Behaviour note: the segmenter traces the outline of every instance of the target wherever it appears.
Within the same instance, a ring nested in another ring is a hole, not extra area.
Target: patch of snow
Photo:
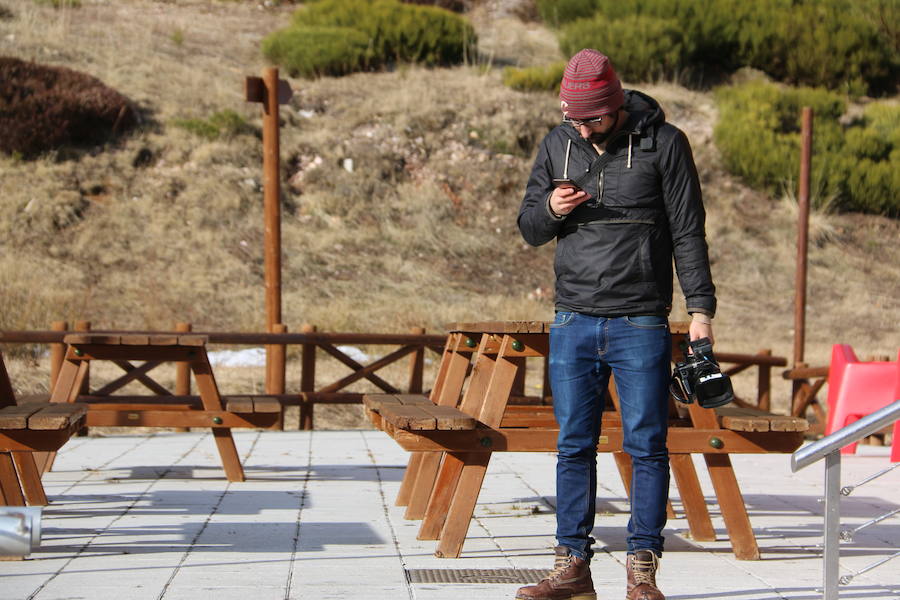
[[[247,367],[245,366],[260,367],[265,366],[266,353],[264,348],[248,348],[240,350],[226,350],[210,352],[208,354],[211,365],[215,366],[232,367]]]
[[[352,359],[360,363],[364,363],[370,360],[370,357],[364,352],[358,348],[353,346],[344,345],[335,347]]]

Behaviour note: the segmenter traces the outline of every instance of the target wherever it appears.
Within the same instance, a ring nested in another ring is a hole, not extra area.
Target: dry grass
[[[264,323],[260,143],[252,134],[207,141],[172,125],[175,119],[202,118],[229,108],[259,126],[259,108],[243,102],[243,79],[264,67],[257,45],[264,35],[287,22],[291,7],[262,8],[253,3],[131,0],[113,3],[84,1],[80,8],[56,10],[27,0],[5,1],[15,16],[0,22],[0,53],[89,72],[138,103],[145,119],[140,130],[118,144],[24,162],[0,157],[0,268],[5,284],[0,292],[0,329],[46,328],[53,319],[91,319],[96,327],[169,328],[176,321],[192,321],[197,329],[261,330]],[[282,148],[286,183],[283,197],[284,319],[293,331],[306,321],[330,331],[404,331],[417,324],[436,332],[453,320],[550,318],[553,248],[528,249],[516,230],[515,217],[536,141],[556,120],[557,101],[552,94],[521,94],[501,86],[498,66],[547,63],[560,58],[547,30],[480,8],[473,16],[483,42],[477,65],[441,70],[402,67],[392,72],[313,81],[293,80],[294,100],[283,109]],[[723,171],[710,133],[717,113],[710,95],[689,91],[673,83],[634,84],[660,99],[670,119],[689,133],[705,187],[711,254],[721,303],[715,331],[722,350],[751,353],[764,348],[791,357],[796,218],[791,203],[750,190]],[[897,353],[899,222],[872,216],[816,214],[811,248],[807,362],[826,364],[832,342],[852,343],[862,355]],[[12,374],[21,391],[39,391],[43,375],[30,379],[32,366],[25,357]],[[776,403],[785,404],[790,385],[775,377]],[[249,387],[262,385],[257,373],[236,373]],[[738,390],[749,396],[752,374],[738,380]],[[677,302],[673,318],[684,318],[684,305]],[[353,160],[353,173],[341,168],[346,158]]]

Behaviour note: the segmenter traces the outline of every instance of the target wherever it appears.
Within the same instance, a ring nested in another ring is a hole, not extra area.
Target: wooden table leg
[[[458,558],[461,552],[490,459],[491,453],[466,453],[464,464],[449,509],[445,522],[442,528],[435,556],[443,558]]]
[[[395,506],[408,506],[415,482],[415,479],[421,464],[424,453],[420,452],[412,452],[409,459],[395,502]]]
[[[616,451],[612,453],[626,492],[627,497],[631,499],[631,483],[633,474],[632,457],[625,452]],[[670,498],[667,501],[667,519],[673,519],[677,518]]]
[[[691,456],[687,454],[671,454],[670,463],[688,523],[692,539],[699,541],[714,541],[716,537],[699,481]]]
[[[732,546],[735,557],[740,560],[759,560],[760,556],[758,546],[749,519],[741,492],[731,464],[730,457],[726,454],[703,454],[716,492],[721,511]]]
[[[28,505],[46,506],[48,502],[41,480],[40,473],[36,467],[35,460],[32,452],[12,452],[11,455],[18,474],[25,500]]]
[[[204,409],[212,411],[219,411],[223,410],[221,399],[210,364],[209,364],[205,349],[197,348],[199,356],[191,362],[191,368],[194,373],[195,378]],[[213,427],[212,431],[228,481],[235,482],[245,481],[245,475],[235,445],[230,428]]]
[[[443,457],[445,453],[439,452],[423,452],[413,485],[404,518],[411,520],[423,519],[427,513],[429,500],[432,494]]]
[[[5,504],[9,506],[24,506],[25,503],[20,484],[10,452],[0,452],[0,487],[3,493]]]
[[[439,538],[445,522],[462,471],[468,457],[467,453],[446,453],[438,471],[417,538],[421,540],[434,540]]]

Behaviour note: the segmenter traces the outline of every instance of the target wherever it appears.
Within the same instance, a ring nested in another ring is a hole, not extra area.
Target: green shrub
[[[557,27],[561,25],[584,17],[588,17],[594,14],[597,9],[597,4],[596,0],[537,0],[536,4],[540,17],[544,22],[553,27]]]
[[[581,49],[587,47],[600,49],[611,57],[619,78],[633,81],[647,80],[663,75],[675,75],[685,64],[685,48],[681,31],[677,21],[645,15],[634,14],[613,20],[601,15],[591,19],[581,19],[564,27],[560,36],[560,47],[568,55],[573,55]]]
[[[862,118],[845,127],[838,121],[846,111],[846,103],[838,94],[820,89],[782,87],[768,83],[755,82],[739,86],[720,88],[716,94],[720,115],[713,134],[728,170],[740,176],[752,186],[776,190],[784,184],[794,188],[799,169],[801,113],[804,106],[812,107],[814,115],[812,189],[818,191],[813,203],[824,203],[833,198],[838,208],[898,216],[900,212],[900,198],[896,192],[900,187],[900,105],[893,102],[876,102],[866,107]]]
[[[341,74],[368,68],[379,68],[397,63],[417,63],[429,66],[457,64],[472,56],[477,38],[471,25],[461,16],[438,7],[404,4],[396,0],[318,0],[299,9],[294,13],[291,27],[268,37],[263,44],[264,54],[271,60],[304,75]]]
[[[678,73],[684,80],[700,83],[718,80],[742,66],[750,66],[764,71],[777,80],[800,85],[819,86],[854,94],[895,92],[900,71],[900,62],[895,29],[886,26],[884,0],[694,0],[643,0],[639,2],[622,2],[618,0],[593,0],[593,10],[584,19],[561,21],[560,47],[569,55],[585,47],[595,47],[609,55],[615,65],[629,63],[627,70],[642,73]],[[566,11],[568,16],[579,11]]]
[[[127,98],[92,76],[65,68],[41,65],[10,57],[0,57],[0,126],[0,152],[24,158],[32,158],[42,153],[65,146],[76,146],[102,143],[134,126],[137,121],[136,113]]]
[[[51,6],[56,9],[63,8],[79,8],[81,5],[81,0],[34,0],[36,4],[43,5],[47,5]]]
[[[174,125],[184,129],[197,136],[212,140],[222,137],[228,138],[243,134],[258,134],[257,130],[240,115],[233,110],[227,109],[213,114],[207,119],[198,118],[180,119],[173,121]]]
[[[301,76],[310,77],[326,75],[342,75],[363,69],[367,66],[369,47],[369,37],[362,32],[345,27],[320,27],[295,26],[272,33],[264,39],[262,45],[263,54],[268,60],[285,68],[292,77]]]
[[[524,68],[506,67],[503,72],[503,82],[506,86],[519,91],[548,91],[557,92],[566,66],[564,61],[550,65]]]

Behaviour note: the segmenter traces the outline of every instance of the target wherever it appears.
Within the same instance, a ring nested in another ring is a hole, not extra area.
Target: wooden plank
[[[410,454],[409,462],[405,471],[395,502],[395,506],[407,506],[412,492],[415,478],[415,474],[417,474],[424,453],[415,452]]]
[[[17,406],[10,406],[0,409],[0,429],[27,429],[28,418],[46,405],[46,403],[30,403]]]
[[[417,536],[418,540],[433,540],[438,539],[446,519],[453,496],[457,487],[457,483],[465,465],[470,459],[469,453],[462,452],[458,453],[446,453],[441,463],[435,479],[419,531]]]
[[[410,520],[419,520],[425,517],[428,505],[443,456],[443,452],[417,452],[421,457],[419,467],[414,476],[412,487],[404,518]]]
[[[703,454],[713,484],[735,557],[739,560],[759,560],[760,556],[759,549],[749,519],[741,492],[728,455],[724,454]]]
[[[519,452],[555,452],[559,430],[555,428],[539,429],[490,429],[482,426],[470,431],[414,431],[398,430],[392,433],[392,438],[405,449],[411,451],[482,452],[502,451]],[[718,429],[696,429],[679,427],[670,429],[668,433],[668,448],[670,453],[738,454],[751,453],[791,453],[803,444],[803,432],[740,432]],[[622,428],[607,428],[602,433],[598,447],[599,453],[622,450]],[[722,447],[716,448],[709,445],[713,437],[722,442]]]
[[[412,405],[410,406],[398,405],[396,406],[391,405],[387,406],[383,406],[380,412],[383,418],[388,422],[399,429],[410,430],[434,430],[436,427],[436,418],[425,411],[422,407]]]
[[[778,415],[750,407],[727,406],[714,409],[720,420],[722,427],[737,431],[807,431],[809,426],[808,422],[801,418],[783,415]]]
[[[0,452],[11,451],[38,452],[43,453],[57,450],[66,443],[76,430],[80,428],[80,423],[67,429],[61,430],[37,431],[28,429],[20,430],[0,430]],[[42,464],[37,464],[40,469]]]
[[[9,452],[0,452],[0,490],[2,490],[6,506],[24,506],[25,502],[13,461]]]
[[[56,403],[52,403],[45,406],[33,414],[28,419],[28,429],[39,431],[54,430],[62,430],[82,421],[87,413],[87,407],[81,404]]]
[[[365,407],[378,413],[384,404],[398,406],[401,404],[393,394],[367,394],[363,396],[363,403]]]
[[[440,536],[435,556],[446,558],[458,558],[466,536],[491,455],[486,453],[466,454],[463,468],[458,480]]]
[[[156,334],[148,336],[148,344],[155,346],[174,346],[178,345],[178,335],[172,334]]]
[[[248,396],[223,396],[222,399],[225,404],[225,408],[228,412],[243,413],[250,413],[254,412],[253,407],[253,399]]]
[[[64,340],[67,344],[72,345],[94,344],[101,345],[119,345],[121,342],[121,335],[96,333],[81,333],[77,334],[70,334],[65,336]]]
[[[441,430],[470,430],[475,429],[477,423],[476,419],[452,407],[430,405],[421,407],[424,411],[434,417],[436,421],[436,429]]]
[[[178,345],[182,346],[197,347],[201,347],[206,345],[208,341],[208,336],[192,334],[186,335],[178,335]]]
[[[221,429],[231,428],[272,429],[280,422],[280,414],[270,413],[234,413],[223,410],[219,411],[193,410],[188,411],[170,410],[108,410],[101,406],[91,407],[87,415],[85,424],[90,427],[187,427]],[[220,419],[221,423],[216,423],[213,419]]]
[[[66,357],[67,361],[82,362],[93,360],[107,360],[114,361],[125,360],[186,362],[194,360],[200,350],[194,347],[180,346],[132,346],[84,344],[77,347],[83,354],[80,356],[76,356],[70,352]]]
[[[271,414],[280,414],[283,409],[283,405],[277,398],[268,396],[253,396],[254,413]]]
[[[401,405],[431,405],[433,404],[429,397],[423,394],[397,394],[394,396]]]
[[[125,334],[121,336],[121,345],[149,345],[149,335],[135,334]]]
[[[227,478],[230,482],[241,482],[245,480],[244,472],[238,456],[237,452],[230,429],[213,428],[213,434]]]
[[[806,432],[810,428],[809,423],[806,419],[788,416],[778,416],[770,421],[770,431],[787,432]]]
[[[12,452],[11,455],[19,478],[25,501],[28,505],[35,506],[46,506],[48,502],[41,480],[41,476],[35,462],[34,453],[30,452]]]
[[[723,428],[734,431],[763,432],[769,431],[769,420],[763,417],[751,416],[725,416],[720,417],[721,425]]]

